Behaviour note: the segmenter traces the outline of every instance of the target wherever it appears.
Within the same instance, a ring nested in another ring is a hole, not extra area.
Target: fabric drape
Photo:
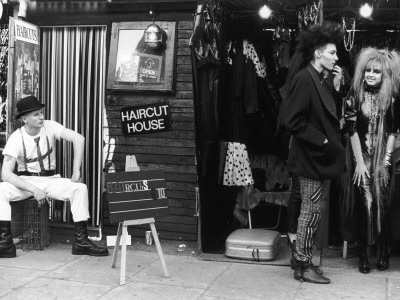
[[[103,144],[102,135],[102,120],[105,88],[106,26],[85,27],[70,26],[72,27],[42,27],[42,70],[41,74],[42,100],[46,105],[46,117],[59,122],[67,128],[81,133],[86,139],[85,155],[81,171],[83,182],[87,184],[89,193],[89,201],[92,226],[99,225],[100,221],[102,186],[102,170],[103,166],[102,155]],[[70,177],[72,173],[73,148],[69,143],[61,143],[57,152],[57,171],[64,177]]]

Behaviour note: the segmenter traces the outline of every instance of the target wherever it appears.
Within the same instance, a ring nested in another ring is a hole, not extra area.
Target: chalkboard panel
[[[107,198],[109,203],[110,217],[111,223],[132,220],[150,218],[156,218],[168,216],[168,200],[165,192],[166,188],[164,171],[139,171],[141,172],[110,173],[106,174],[105,178],[106,182]]]

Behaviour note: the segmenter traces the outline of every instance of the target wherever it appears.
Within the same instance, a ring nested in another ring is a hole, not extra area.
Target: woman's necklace
[[[365,106],[367,115],[369,119],[369,123],[374,124],[376,124],[376,122],[379,110],[377,103],[377,95],[375,94],[371,94],[370,92],[366,92],[365,95]]]
[[[365,95],[365,111],[367,116],[369,120],[368,125],[368,129],[370,144],[370,149],[374,149],[374,143],[376,127],[377,119],[379,111],[379,108],[377,104],[377,94],[371,94],[370,92],[366,92]]]

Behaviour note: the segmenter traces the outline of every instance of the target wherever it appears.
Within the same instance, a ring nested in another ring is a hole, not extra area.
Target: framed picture
[[[119,22],[112,24],[112,31],[110,45],[110,52],[107,83],[107,88],[115,90],[144,90],[169,91],[173,90],[175,48],[176,22]],[[146,35],[146,30],[150,26],[158,28],[159,35],[158,43],[148,43],[148,32]]]

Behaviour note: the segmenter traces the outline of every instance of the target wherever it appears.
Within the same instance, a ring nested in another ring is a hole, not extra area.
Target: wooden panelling
[[[190,47],[181,47],[177,50],[177,54],[180,55],[190,55]]]
[[[195,208],[196,202],[194,201],[184,201],[181,199],[177,199],[169,198],[169,205],[172,207],[180,207]]]
[[[174,172],[166,172],[165,174],[167,182],[175,182],[192,183],[196,184],[197,187],[197,174],[182,174]]]
[[[180,74],[192,74],[192,66],[190,65],[178,65],[177,68],[177,73]]]
[[[135,137],[129,137],[117,136],[115,139],[117,144],[127,144],[131,143],[140,146],[138,145],[157,146],[163,145],[166,147],[194,147],[194,141],[192,140],[181,139],[167,138],[162,138],[151,136],[152,137],[149,136],[154,134],[146,134],[148,135],[144,135]]]
[[[108,93],[106,103],[107,119],[110,138],[115,140],[115,148],[113,159],[117,171],[124,171],[125,156],[134,154],[141,170],[153,170],[162,169],[165,173],[170,216],[157,220],[156,225],[160,238],[169,239],[176,239],[197,240],[197,234],[196,200],[197,174],[195,144],[195,117],[193,97],[193,91],[189,42],[193,26],[193,21],[178,21],[177,26],[177,34],[175,88],[175,94],[150,94]],[[120,109],[124,107],[158,103],[167,102],[170,108],[172,131],[135,136],[123,136],[121,128]],[[131,227],[128,232],[136,236],[144,236],[146,228],[142,226]],[[107,211],[107,205],[105,205],[104,220],[105,225],[109,224],[109,215]]]
[[[179,139],[193,139],[195,135],[194,131],[179,131],[175,130],[177,131],[162,132],[158,133],[152,133],[147,136],[156,137],[174,138]],[[110,135],[117,136],[121,133],[121,131],[120,126],[116,126],[115,128],[109,127],[109,131]]]
[[[181,29],[183,30],[179,30],[178,34],[178,38],[186,38],[186,39],[191,37],[193,30],[191,29],[187,30]]]
[[[188,228],[182,228],[178,227],[172,228],[171,227],[165,228],[165,226],[161,226],[157,220],[156,223],[156,227],[159,234],[159,238],[162,239],[189,241],[197,240],[197,235],[191,233],[196,229],[196,225],[191,225],[189,229],[190,232],[185,232]],[[149,226],[144,225],[140,227],[132,226],[128,227],[128,233],[134,237],[139,240],[142,238],[144,243],[145,239],[145,232],[149,230]],[[104,230],[105,235],[116,235],[117,231],[117,225],[111,227],[107,226]]]
[[[115,147],[112,159],[117,172],[125,171],[125,155],[135,155],[139,166],[142,170],[164,170],[167,188],[166,192],[170,208],[170,216],[156,221],[156,226],[161,239],[171,239],[197,240],[198,217],[196,215],[196,202],[197,174],[195,140],[195,119],[192,78],[192,71],[189,42],[193,28],[193,14],[198,4],[194,1],[161,1],[161,4],[154,5],[156,21],[176,21],[175,62],[173,92],[166,93],[146,91],[138,92],[107,90],[105,97],[106,120],[104,120],[110,139],[114,139]],[[30,11],[28,21],[40,26],[101,25],[107,25],[107,40],[106,45],[108,53],[110,44],[111,26],[113,22],[124,22],[149,21],[148,15],[143,13],[149,6],[143,0],[140,4],[120,6],[100,4],[95,8],[83,8],[80,12],[70,13],[75,9],[71,7],[59,9],[53,14],[46,13],[45,19],[42,12],[47,12],[46,4]],[[124,107],[161,103],[166,102],[170,108],[172,131],[162,132],[136,136],[123,136],[121,126],[120,109]],[[108,202],[104,200],[103,223],[104,234],[115,234],[118,226],[109,222]],[[129,233],[143,238],[148,226],[129,227]],[[184,10],[182,5],[186,5],[189,9]],[[171,9],[163,9],[167,6]]]
[[[180,91],[192,91],[192,84],[190,83],[182,82],[178,82],[176,86],[177,90]]]
[[[177,81],[180,82],[192,82],[192,74],[177,74]]]
[[[180,65],[191,65],[191,58],[188,56],[178,56],[177,64]]]
[[[176,98],[179,99],[193,99],[193,92],[189,91],[178,91],[176,94]]]

